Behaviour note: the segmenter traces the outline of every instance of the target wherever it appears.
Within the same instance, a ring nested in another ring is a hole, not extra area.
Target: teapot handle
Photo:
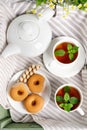
[[[7,58],[9,56],[16,54],[20,54],[20,52],[21,52],[19,47],[17,45],[13,44],[8,44],[4,50],[1,55],[5,58]]]
[[[42,16],[39,16],[39,20],[42,21],[48,21],[51,17],[52,19],[52,17],[54,14],[55,13],[54,10],[48,7],[47,8],[42,11],[44,12],[41,12]],[[40,12],[39,11],[39,13],[40,13]]]

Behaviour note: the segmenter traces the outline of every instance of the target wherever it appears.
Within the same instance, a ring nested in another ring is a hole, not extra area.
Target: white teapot
[[[52,33],[51,29],[49,25],[46,21],[50,19],[53,16],[54,12],[52,9],[48,8],[46,8],[41,17],[36,16],[38,15],[30,14],[25,14],[18,17],[13,20],[8,28],[7,33],[7,40],[8,44],[4,51],[3,50],[2,56],[5,57],[15,54],[19,54],[24,56],[33,57],[39,56],[41,54],[47,49],[50,43],[52,37]]]

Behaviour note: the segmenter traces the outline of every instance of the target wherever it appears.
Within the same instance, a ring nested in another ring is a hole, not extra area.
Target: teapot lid
[[[33,21],[29,20],[27,21],[23,21],[18,24],[18,31],[17,29],[19,38],[25,41],[29,41],[29,42],[34,40],[38,37],[40,29],[39,28],[38,24]]]

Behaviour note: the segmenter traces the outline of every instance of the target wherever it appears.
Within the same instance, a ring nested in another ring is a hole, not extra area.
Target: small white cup
[[[57,38],[53,39],[51,45],[52,43],[51,48],[52,49],[49,49],[50,60],[48,59],[49,61],[48,66],[53,73],[58,76],[63,77],[71,77],[75,75],[80,72],[84,65],[86,56],[85,54],[85,50],[83,46],[82,46],[80,42],[79,42],[75,39],[71,37],[64,36],[64,37]],[[79,47],[78,52],[78,54],[76,58],[73,62],[69,63],[66,64],[61,62],[57,60],[54,54],[55,48],[60,44],[65,42],[70,43],[74,44],[74,45]]]
[[[59,107],[59,106],[56,101],[56,96],[59,90],[65,87],[66,86],[70,86],[74,88],[79,92],[80,96],[80,102],[78,106],[78,107],[73,110],[70,111],[70,113],[72,113],[76,111],[82,116],[84,116],[85,113],[84,112],[81,107],[83,100],[83,96],[81,91],[80,88],[79,89],[76,85],[72,84],[65,84],[61,86],[56,90],[54,98],[56,106],[57,106],[57,108],[63,112],[68,112],[66,111]]]
[[[82,54],[81,56],[82,52],[84,55],[84,50],[82,46],[76,39],[69,37],[63,37],[60,41],[56,42],[56,44],[54,46],[52,51],[53,59],[57,64],[61,66],[62,65],[64,67],[72,67],[74,65],[78,62],[82,61]],[[78,56],[77,57],[73,62],[65,64],[57,60],[54,54],[54,52],[56,48],[59,44],[64,43],[65,42],[70,43],[74,44],[74,45],[79,47],[78,52]]]

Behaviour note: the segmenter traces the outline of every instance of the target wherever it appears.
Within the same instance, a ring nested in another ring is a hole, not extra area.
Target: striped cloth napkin
[[[14,121],[19,122],[26,122],[33,121],[33,120],[41,125],[44,129],[45,130],[78,130],[86,130],[87,128],[87,95],[87,78],[86,80],[87,75],[87,71],[85,70],[81,71],[80,73],[75,76],[71,78],[64,78],[56,77],[46,70],[43,64],[42,55],[38,57],[34,58],[30,58],[22,57],[19,55],[15,55],[4,59],[1,55],[0,58],[0,102],[2,106],[6,109],[10,109],[11,116]],[[24,115],[12,109],[6,97],[6,88],[9,81],[14,74],[22,69],[23,69],[32,64],[33,63],[42,65],[42,71],[45,73],[51,84],[51,89],[52,93],[51,94],[51,98],[47,106],[39,113],[35,115]],[[87,43],[87,13],[86,13],[79,11],[72,11],[66,19],[64,19],[58,14],[60,14],[60,10],[58,8],[57,16],[54,18],[49,19],[49,23],[52,29],[53,35],[53,37],[60,36],[70,36],[76,38],[86,49]],[[83,117],[75,111],[73,114],[69,113],[64,113],[58,110],[55,105],[54,100],[54,94],[59,85],[65,84],[66,83],[72,83],[79,87],[82,91],[83,92],[84,100],[82,106],[83,111],[84,109],[85,114]],[[6,45],[6,30],[8,25],[10,21],[18,15],[19,15],[25,12],[25,11],[33,6],[32,2],[28,3],[29,2],[16,3],[17,0],[11,1],[13,0],[0,0],[0,52],[2,52]]]

